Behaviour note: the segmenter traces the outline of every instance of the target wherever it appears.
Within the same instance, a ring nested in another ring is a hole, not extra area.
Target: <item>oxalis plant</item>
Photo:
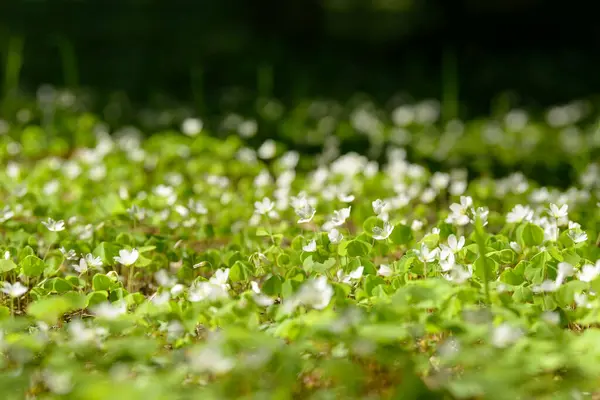
[[[238,136],[217,139],[204,132],[200,119],[186,119],[181,132],[169,129],[145,139],[132,127],[109,136],[104,125],[94,115],[73,111],[56,114],[54,132],[67,131],[70,136],[56,135],[40,146],[41,129],[21,111],[14,120],[3,121],[0,139],[2,209],[0,213],[0,386],[3,399],[221,399],[225,398],[584,399],[600,395],[600,323],[599,168],[593,162],[582,167],[580,176],[565,190],[541,186],[518,172],[502,179],[468,178],[462,170],[434,171],[408,161],[404,149],[391,146],[382,164],[353,153],[343,154],[330,143],[318,157],[299,154],[270,139],[254,151],[244,141],[258,129],[246,120],[238,120]],[[391,116],[410,132],[415,115],[403,108]],[[551,130],[555,127],[513,117],[525,129]],[[374,120],[362,116],[364,130]]]

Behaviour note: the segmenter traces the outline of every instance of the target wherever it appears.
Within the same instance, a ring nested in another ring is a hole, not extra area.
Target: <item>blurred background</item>
[[[589,163],[600,158],[600,50],[600,29],[595,12],[586,3],[549,0],[218,0],[0,0],[0,126],[18,141],[22,130],[33,123],[42,129],[27,129],[30,143],[39,143],[44,135],[61,133],[71,146],[84,145],[98,120],[113,131],[128,126],[138,127],[143,135],[181,127],[184,120],[198,117],[191,126],[220,137],[235,135],[257,149],[267,138],[308,154],[324,152],[321,162],[352,150],[382,160],[390,146],[406,147],[409,160],[421,162],[433,169],[463,167],[472,175],[504,176],[517,170],[545,184],[568,186]],[[2,118],[15,124],[2,124]]]
[[[131,101],[143,103],[161,96],[194,103],[204,114],[217,112],[222,108],[250,103],[258,96],[273,96],[290,105],[302,98],[320,96],[344,100],[361,91],[382,103],[400,92],[416,98],[460,99],[460,112],[464,117],[489,113],[495,101],[509,100],[531,106],[545,106],[591,95],[600,92],[599,51],[600,28],[586,3],[542,0],[286,0],[224,0],[214,1],[170,0],[1,0],[0,5],[0,65],[5,95],[15,83],[15,64],[20,62],[19,87],[33,92],[42,84],[93,89],[100,96],[122,91]],[[6,64],[10,53],[20,53],[20,59]]]

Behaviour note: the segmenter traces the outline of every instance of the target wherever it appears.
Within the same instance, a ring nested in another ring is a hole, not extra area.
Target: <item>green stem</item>
[[[129,266],[129,273],[127,285],[127,290],[130,294],[131,293],[133,285],[134,271],[134,266],[133,264]]]

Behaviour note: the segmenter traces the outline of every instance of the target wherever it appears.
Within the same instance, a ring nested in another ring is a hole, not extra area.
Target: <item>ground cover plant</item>
[[[553,108],[544,119],[535,121],[516,109],[496,120],[440,123],[434,103],[398,107],[389,115],[363,107],[341,114],[315,102],[314,131],[305,131],[305,136],[325,145],[317,156],[301,154],[276,140],[261,140],[256,149],[247,144],[261,129],[254,120],[232,115],[222,121],[228,134],[214,137],[197,118],[181,118],[181,129],[167,129],[148,138],[134,127],[111,132],[101,118],[72,108],[76,101],[64,94],[0,120],[1,195],[0,232],[0,384],[3,399],[166,399],[227,398],[582,399],[597,396],[600,379],[600,298],[600,169],[594,158],[600,145],[596,124],[578,125],[584,114],[579,104]],[[518,172],[518,162],[529,158],[573,164],[576,175],[566,188],[546,187]],[[502,179],[453,167],[443,171],[407,161],[414,152],[459,166],[474,164],[478,172],[495,159],[513,166],[514,172]],[[366,136],[379,161],[340,150],[340,143],[353,134]],[[299,141],[307,122],[296,112],[273,119]],[[487,160],[472,159],[487,153]]]

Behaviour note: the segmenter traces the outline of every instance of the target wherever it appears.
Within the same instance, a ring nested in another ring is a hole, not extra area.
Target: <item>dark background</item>
[[[5,56],[9,36],[19,35],[25,40],[20,83],[25,90],[33,91],[42,83],[89,88],[102,95],[121,90],[135,101],[143,103],[162,93],[183,102],[194,101],[203,112],[212,112],[223,106],[223,95],[236,88],[238,102],[261,95],[278,97],[288,104],[314,95],[344,100],[356,92],[365,92],[381,103],[400,91],[409,93],[416,99],[459,95],[463,117],[488,113],[496,96],[507,91],[520,94],[514,102],[531,106],[544,106],[600,93],[600,27],[597,16],[585,2],[529,0],[225,0],[54,0],[0,0],[0,53]],[[5,65],[2,57],[0,74]]]

